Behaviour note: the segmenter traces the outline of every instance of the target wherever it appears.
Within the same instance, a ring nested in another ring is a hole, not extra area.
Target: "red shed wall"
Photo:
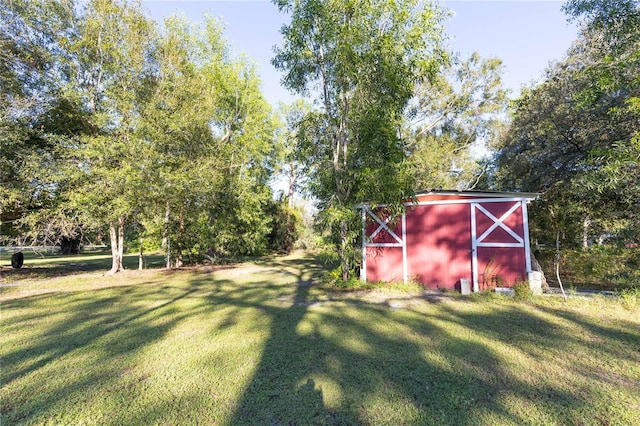
[[[367,261],[367,278],[368,282],[385,281],[390,282],[403,281],[404,276],[403,271],[403,260],[402,247],[368,247],[366,251]],[[376,233],[371,239],[371,243],[378,244],[398,244],[398,240],[387,231],[383,229],[378,230],[380,226],[379,222],[371,221],[366,228],[366,235],[370,236]],[[402,222],[396,218],[390,218],[396,220],[390,220],[384,211],[377,211],[377,216],[383,221],[388,221],[388,227],[400,238],[402,238]]]
[[[468,204],[436,204],[420,206],[409,207],[406,214],[407,232],[406,238],[407,248],[408,273],[409,277],[414,278],[429,288],[457,289],[461,278],[471,279],[470,209]]]
[[[445,201],[462,201],[469,198],[461,195],[445,194],[439,194],[420,194],[416,196],[415,201],[418,203],[424,202]]]
[[[401,247],[386,247],[382,248],[376,247],[369,247],[366,252],[367,258],[367,281],[372,282],[382,281],[389,282],[402,282],[404,277],[403,272],[403,260]]]
[[[525,279],[526,264],[525,263],[525,252],[524,248],[506,248],[478,247],[478,284],[481,291],[495,287],[510,287],[517,282]]]
[[[460,289],[460,279],[473,280],[471,221],[471,205],[468,197],[459,197],[448,194],[420,195],[416,201],[429,204],[408,206],[406,210],[406,234],[407,274],[409,279],[415,279],[431,289]],[[481,290],[497,284],[509,286],[518,281],[526,278],[526,251],[524,247],[482,247],[482,243],[497,244],[522,244],[501,227],[497,226],[477,246],[478,283]],[[367,247],[366,277],[368,281],[402,281],[404,277],[402,247]],[[501,222],[522,240],[526,239],[521,201],[500,201],[484,202],[475,200],[498,220],[512,207],[516,209]],[[479,209],[475,209],[476,239],[480,237],[496,222]],[[381,244],[394,244],[399,241],[382,229],[371,242]],[[390,229],[401,238],[403,234],[401,219],[389,222]],[[370,235],[380,227],[376,221],[366,227],[366,235]],[[386,220],[384,213],[378,212],[382,220]]]

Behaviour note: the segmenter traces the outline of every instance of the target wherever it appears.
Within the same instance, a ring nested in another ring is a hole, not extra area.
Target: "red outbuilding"
[[[458,290],[468,284],[475,291],[499,287],[511,287],[515,282],[527,280],[531,267],[531,260],[527,213],[527,204],[539,194],[474,191],[430,191],[418,193],[414,199],[406,203],[406,211],[397,217],[391,217],[384,207],[359,206],[362,213],[363,227],[361,279],[365,281],[402,281],[415,280],[428,288]]]

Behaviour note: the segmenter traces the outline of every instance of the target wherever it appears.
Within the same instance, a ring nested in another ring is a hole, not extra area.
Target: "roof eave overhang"
[[[493,191],[453,190],[423,190],[415,193],[415,197],[433,195],[462,197],[470,199],[520,199],[530,201],[540,198],[541,194],[532,192],[515,192]],[[365,207],[369,207],[373,204],[370,202],[364,202],[356,205],[356,209],[361,209]],[[372,203],[379,207],[383,207],[387,204],[380,204]],[[406,203],[411,204],[410,197]]]
[[[515,191],[511,192],[499,191],[486,191],[464,190],[424,190],[416,192],[415,196],[428,195],[439,195],[464,197],[479,198],[519,198],[532,200],[540,197],[541,193],[527,192],[519,192]]]

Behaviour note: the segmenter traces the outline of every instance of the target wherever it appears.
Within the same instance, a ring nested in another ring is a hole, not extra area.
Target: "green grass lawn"
[[[314,258],[297,255],[264,259],[241,265],[176,271],[153,270],[130,271],[114,276],[103,276],[100,271],[47,273],[55,264],[43,265],[36,275],[19,275],[5,269],[0,297],[1,424],[110,425],[148,424],[185,425],[391,424],[478,425],[520,424],[623,425],[640,424],[640,311],[637,305],[600,297],[568,300],[544,297],[527,304],[503,297],[430,296],[379,290],[355,293],[332,293],[313,284],[323,268]]]

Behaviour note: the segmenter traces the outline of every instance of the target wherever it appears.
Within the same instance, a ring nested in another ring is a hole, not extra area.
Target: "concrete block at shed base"
[[[541,272],[537,271],[533,271],[528,273],[528,278],[529,286],[531,290],[534,295],[542,295],[542,276]]]
[[[461,293],[463,295],[467,295],[471,294],[470,281],[467,279],[460,279],[460,283]]]
[[[513,297],[514,295],[515,297],[515,291],[513,288],[501,287],[496,287],[494,290],[495,293],[501,294]]]

